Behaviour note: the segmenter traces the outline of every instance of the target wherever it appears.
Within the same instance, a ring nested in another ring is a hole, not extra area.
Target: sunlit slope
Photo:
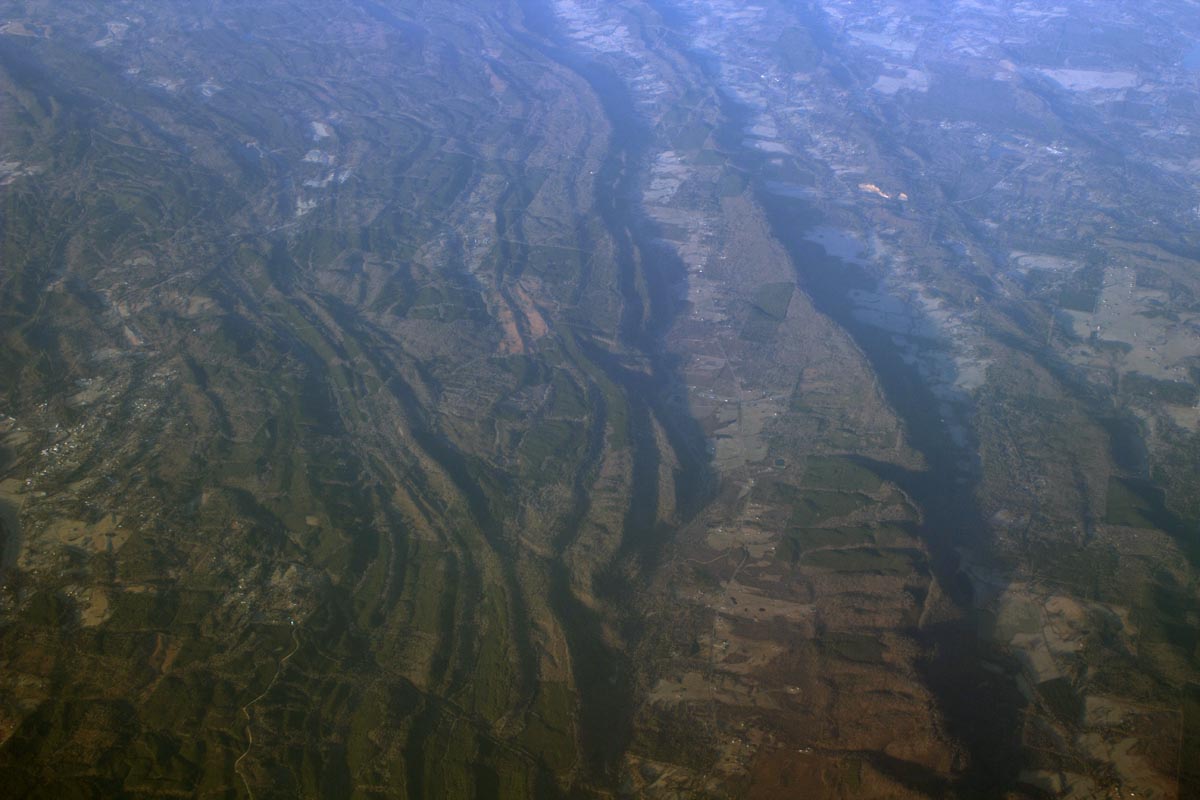
[[[108,21],[89,5],[27,7],[24,31],[1,40],[5,158],[20,163],[4,186],[4,410],[6,414],[5,502],[14,507],[5,593],[3,767],[8,784],[33,793],[225,791],[258,795],[520,796],[608,776],[627,736],[632,676],[620,649],[628,598],[618,592],[644,569],[639,540],[673,517],[675,446],[656,416],[668,379],[646,363],[635,254],[594,208],[598,176],[616,185],[626,170],[600,103],[582,80],[540,52],[516,13],[503,8],[426,9],[369,3],[278,3],[262,7],[147,5]]]

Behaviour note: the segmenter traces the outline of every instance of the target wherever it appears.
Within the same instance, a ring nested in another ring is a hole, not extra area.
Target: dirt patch
[[[80,622],[85,627],[96,627],[106,621],[111,615],[111,606],[108,594],[103,588],[93,587],[81,593],[79,597],[80,611]]]
[[[525,290],[518,285],[514,290],[522,313],[525,317],[532,337],[536,339],[543,337],[549,332],[547,323]]]
[[[499,346],[499,352],[504,355],[524,354],[525,350],[525,344],[521,337],[514,314],[511,309],[503,300],[497,305],[496,315],[501,328],[503,338]]]
[[[49,524],[43,535],[46,542],[59,545],[80,548],[92,553],[115,552],[123,546],[130,536],[130,531],[122,526],[113,514],[91,524],[80,520],[68,519],[57,520]]]

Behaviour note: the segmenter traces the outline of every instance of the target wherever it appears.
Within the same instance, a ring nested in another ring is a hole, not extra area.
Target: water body
[[[1200,71],[1200,44],[1196,44],[1184,57],[1182,64],[1186,69]]]

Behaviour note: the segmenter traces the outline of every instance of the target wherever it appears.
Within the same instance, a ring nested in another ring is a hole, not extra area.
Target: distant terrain
[[[1200,20],[1188,3],[805,0],[269,0],[236,2],[0,0],[0,793],[7,797],[414,798],[1187,798],[1200,796]]]

